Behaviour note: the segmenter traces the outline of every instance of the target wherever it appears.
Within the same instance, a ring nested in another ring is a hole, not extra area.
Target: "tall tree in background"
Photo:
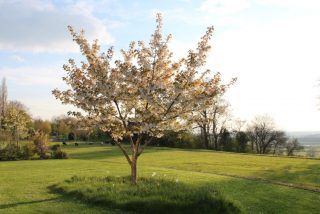
[[[203,110],[196,115],[197,120],[196,125],[200,128],[202,141],[204,142],[204,147],[208,149],[208,148],[212,147],[213,149],[218,150],[219,148],[219,141],[224,132],[227,127],[227,123],[230,118],[228,107],[229,107],[228,103],[219,97],[218,96],[212,99],[208,108]],[[236,79],[233,79],[230,84],[234,83]]]
[[[156,20],[157,24],[156,29],[148,45],[141,41],[131,42],[128,51],[121,50],[123,59],[112,62],[113,54],[113,48],[108,49],[107,53],[99,54],[100,48],[96,40],[91,46],[84,36],[83,31],[79,34],[69,27],[74,40],[80,47],[81,52],[86,58],[88,62],[81,62],[80,68],[72,58],[67,65],[63,65],[68,75],[62,79],[72,88],[65,91],[54,90],[53,93],[56,98],[67,104],[71,104],[86,112],[85,116],[77,111],[72,114],[83,119],[89,125],[99,126],[102,130],[109,132],[123,153],[131,168],[132,183],[137,183],[137,161],[144,149],[150,142],[153,137],[161,137],[167,129],[178,131],[186,128],[195,122],[193,115],[207,108],[213,98],[224,93],[228,85],[221,84],[220,74],[211,75],[209,69],[202,73],[202,69],[206,62],[207,55],[210,48],[209,41],[212,37],[213,27],[209,27],[200,41],[196,50],[189,50],[187,57],[174,62],[172,58],[172,54],[168,48],[171,35],[164,38],[161,32],[162,28],[162,19],[159,13]],[[130,140],[131,155],[120,142],[125,136]]]
[[[67,123],[63,120],[61,120],[58,125],[58,131],[57,129],[58,133],[60,139],[61,137],[61,139],[66,140],[69,133],[70,132],[70,128]]]
[[[28,133],[28,127],[31,122],[31,118],[27,111],[26,107],[21,103],[17,101],[11,101],[7,106],[6,113],[3,122],[4,129],[10,132],[13,138],[16,142],[18,142],[20,138],[24,138],[27,137]]]
[[[227,151],[232,151],[233,149],[231,133],[227,130],[229,129],[224,128],[222,131],[220,136],[219,137],[219,146],[222,150]]]
[[[210,119],[208,113],[207,109],[203,110],[197,115],[199,119],[198,120],[196,124],[200,128],[200,132],[202,143],[203,141],[203,146],[205,149],[209,149],[210,141],[210,135],[209,137],[210,129]]]
[[[282,149],[285,145],[288,139],[284,131],[277,130],[275,133],[275,139],[272,145],[272,151],[273,155],[280,154]]]
[[[219,149],[219,144],[218,146],[219,140],[223,137],[221,136],[226,136],[227,130],[227,124],[229,119],[230,119],[229,109],[229,104],[225,101],[221,99],[216,99],[214,103],[213,104],[211,111],[211,115],[212,121],[211,119],[212,126],[211,131],[212,135],[212,139],[215,151]]]
[[[0,129],[3,128],[3,121],[5,117],[7,105],[7,92],[6,79],[4,78],[3,77],[2,82],[0,86]]]
[[[240,152],[246,152],[247,142],[248,144],[249,139],[247,133],[242,131],[237,131],[235,136],[235,140],[237,144],[237,151]]]
[[[35,131],[43,133],[48,135],[50,134],[52,130],[51,126],[51,122],[47,120],[37,119],[33,121],[33,124]]]
[[[52,132],[55,136],[56,134],[57,139],[62,140],[68,140],[68,137],[70,133],[74,133],[72,134],[75,135],[79,130],[78,129],[79,123],[82,121],[78,121],[73,117],[62,115],[63,116],[55,117],[52,121]],[[76,137],[74,136],[73,140]]]

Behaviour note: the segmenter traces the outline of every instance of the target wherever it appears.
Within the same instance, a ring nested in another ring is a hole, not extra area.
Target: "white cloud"
[[[244,22],[242,26],[236,29],[230,29],[224,32],[213,39],[214,44],[213,53],[209,60],[209,66],[222,72],[224,77],[237,76],[239,79],[235,86],[233,86],[228,94],[228,97],[234,109],[235,114],[249,120],[256,114],[268,113],[274,117],[281,128],[288,130],[317,130],[320,125],[320,113],[318,110],[318,102],[317,98],[320,94],[319,89],[315,86],[320,77],[320,67],[318,58],[320,47],[319,36],[320,38],[320,30],[316,27],[319,16],[301,16],[299,17],[288,17],[271,21],[262,25],[260,22]]]
[[[269,113],[274,118],[280,129],[293,131],[310,130],[318,130],[320,126],[319,100],[320,90],[317,84],[320,79],[319,51],[320,47],[320,29],[316,27],[320,18],[320,14],[306,13],[297,14],[284,12],[277,16],[272,13],[270,19],[250,18],[250,15],[240,17],[234,14],[218,16],[226,23],[225,17],[238,20],[233,25],[227,24],[225,29],[217,28],[212,41],[212,52],[209,57],[207,67],[214,71],[222,72],[223,81],[227,82],[231,77],[238,77],[238,82],[227,92],[227,99],[231,104],[235,116],[240,117],[248,121],[252,119],[254,115]],[[178,56],[183,56],[186,52],[186,47],[191,47],[195,44],[188,42],[182,42],[176,39],[172,41],[171,47]],[[298,8],[298,3],[292,6],[288,2],[280,5],[287,8]],[[198,19],[202,19],[215,16],[215,14],[203,13]],[[301,8],[307,9],[310,7],[317,8],[318,3],[310,5]],[[277,2],[269,0],[270,4],[277,4]]]
[[[228,14],[236,13],[244,10],[250,7],[250,4],[248,0],[206,0],[201,4],[200,9],[202,11],[221,15]]]
[[[320,2],[317,0],[255,0],[258,2],[256,3],[264,4],[268,4],[280,6],[288,8],[295,8],[301,10],[301,9],[314,10],[318,12],[319,12],[320,6]]]
[[[6,67],[0,68],[0,77],[6,77],[8,90],[8,98],[11,100],[18,100],[27,106],[29,110],[33,117],[40,117],[46,119],[50,119],[54,116],[65,114],[71,110],[75,110],[75,108],[69,105],[62,105],[61,102],[57,101],[51,93],[54,88],[58,88],[63,89],[67,88],[66,84],[62,81],[62,76],[66,76],[63,70],[60,66],[40,67],[23,66],[14,68]]]
[[[188,53],[188,50],[193,49],[191,50],[195,50],[197,46],[197,41],[191,42],[182,42],[178,40],[173,38],[170,42],[169,45],[169,50],[173,52],[173,56],[174,60],[178,60],[182,58],[183,57],[187,57]]]
[[[15,61],[19,63],[20,63],[27,61],[22,57],[18,55],[12,55],[10,58]]]
[[[52,87],[63,86],[63,83],[61,79],[63,75],[62,70],[64,69],[57,67],[41,67],[21,66],[23,67],[18,67],[14,68],[10,67],[4,67],[0,68],[0,74],[8,79],[8,80],[23,86],[36,86],[34,87],[41,86],[47,86]],[[58,71],[60,70],[61,72]]]
[[[67,29],[68,24],[74,26],[77,30],[84,29],[89,40],[92,40],[98,38],[102,44],[107,44],[113,41],[113,40],[107,31],[106,25],[92,14],[92,8],[88,5],[82,2],[79,2],[75,4],[68,4],[63,7],[59,7],[52,4],[51,1],[29,0],[17,1],[0,1],[0,27],[1,31],[0,36],[0,50],[19,51],[44,52],[75,52],[79,50],[72,40]]]
[[[33,98],[22,98],[18,100],[22,102],[22,103],[26,105],[30,112],[32,117],[35,118],[39,118],[51,120],[53,117],[63,115],[67,115],[68,111],[76,111],[78,110],[74,107],[70,105],[62,105],[60,101],[56,100],[53,96],[41,99]]]

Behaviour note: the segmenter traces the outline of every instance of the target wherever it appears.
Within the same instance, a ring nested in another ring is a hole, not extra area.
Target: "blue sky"
[[[60,78],[64,75],[62,65],[70,58],[80,59],[79,50],[73,42],[67,30],[67,25],[71,25],[78,29],[85,29],[87,37],[91,40],[98,38],[104,49],[111,45],[117,50],[126,47],[131,40],[148,40],[155,27],[154,13],[161,12],[164,18],[164,33],[173,33],[171,47],[176,57],[184,56],[189,48],[194,48],[207,26],[213,25],[215,29],[212,45],[212,51],[208,59],[207,67],[214,72],[221,72],[226,82],[233,77],[238,77],[238,81],[226,95],[227,100],[231,103],[233,117],[248,120],[259,114],[268,114],[273,117],[280,128],[289,131],[311,131],[320,130],[319,94],[318,81],[320,77],[320,3],[315,0],[211,0],[196,1],[190,0],[141,1],[91,0],[86,1],[64,0],[0,0],[0,78],[6,76],[10,100],[20,100],[28,107],[33,116],[47,119],[66,113],[71,107],[61,105],[51,94],[52,89],[66,87]]]

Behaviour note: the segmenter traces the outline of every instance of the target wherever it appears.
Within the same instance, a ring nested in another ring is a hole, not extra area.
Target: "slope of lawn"
[[[138,169],[140,177],[169,179],[186,184],[199,185],[208,184],[213,185],[218,192],[241,209],[243,213],[317,213],[320,208],[320,193],[301,189],[295,187],[306,187],[316,190],[320,188],[320,160],[252,155],[209,151],[203,150],[185,150],[162,148],[148,148],[138,161]],[[45,160],[0,162],[0,213],[109,213],[123,213],[123,211],[90,204],[73,197],[54,192],[48,187],[65,182],[73,176],[87,177],[128,176],[130,171],[127,163],[117,147],[94,145],[81,145],[77,147],[69,145],[65,150],[70,154],[70,159],[64,160]],[[294,187],[275,184],[275,182],[285,183]]]

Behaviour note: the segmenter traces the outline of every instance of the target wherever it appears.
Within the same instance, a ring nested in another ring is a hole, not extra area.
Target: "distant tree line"
[[[197,119],[192,130],[182,130],[178,132],[170,130],[166,131],[161,138],[155,138],[150,144],[154,146],[159,146],[194,149],[199,148],[220,151],[258,153],[256,154],[293,155],[298,150],[302,148],[297,139],[288,138],[283,131],[277,130],[272,118],[264,115],[255,117],[251,122],[246,125],[246,122],[238,119],[232,119],[229,108],[231,106],[221,97],[217,97],[211,101],[210,107],[200,112],[196,115]],[[73,117],[65,116],[56,117],[52,120],[32,119],[26,107],[20,101],[8,101],[7,96],[7,90],[5,78],[3,79],[0,88],[0,142],[4,146],[4,142],[14,142],[17,146],[20,140],[47,141],[82,141],[113,142],[110,134],[101,130],[97,127],[90,127],[82,126],[80,121]],[[39,147],[48,147],[37,143],[35,144]],[[122,141],[129,141],[125,137]]]
[[[56,117],[51,120],[33,119],[25,105],[18,101],[9,101],[6,83],[6,81],[3,77],[0,87],[0,143],[9,142],[13,142],[18,143],[22,140],[32,140],[39,135],[47,136],[49,138],[56,141],[71,141],[75,140],[86,141],[107,141],[110,139],[109,135],[97,128],[82,127],[76,119],[72,117],[64,116]]]
[[[7,99],[8,93],[5,79],[3,79],[0,86],[0,160],[38,159],[57,158],[67,158],[67,154],[61,150],[61,148],[49,148],[48,138],[52,133],[52,123],[48,121],[39,120],[33,120],[30,115],[27,108],[19,101],[10,101]],[[22,140],[26,141],[21,143]]]
[[[199,113],[197,122],[194,127],[194,130],[189,130],[181,131],[178,133],[169,131],[161,138],[156,140],[153,144],[155,146],[159,145],[168,147],[189,148],[201,148],[222,151],[249,153],[265,154],[282,155],[286,155],[290,156],[294,155],[296,151],[304,149],[302,148],[297,139],[287,137],[284,131],[278,130],[272,118],[266,115],[262,115],[256,116],[253,120],[246,124],[246,122],[238,119],[233,120],[229,111],[229,104],[224,100],[220,98],[213,100],[211,107]]]

